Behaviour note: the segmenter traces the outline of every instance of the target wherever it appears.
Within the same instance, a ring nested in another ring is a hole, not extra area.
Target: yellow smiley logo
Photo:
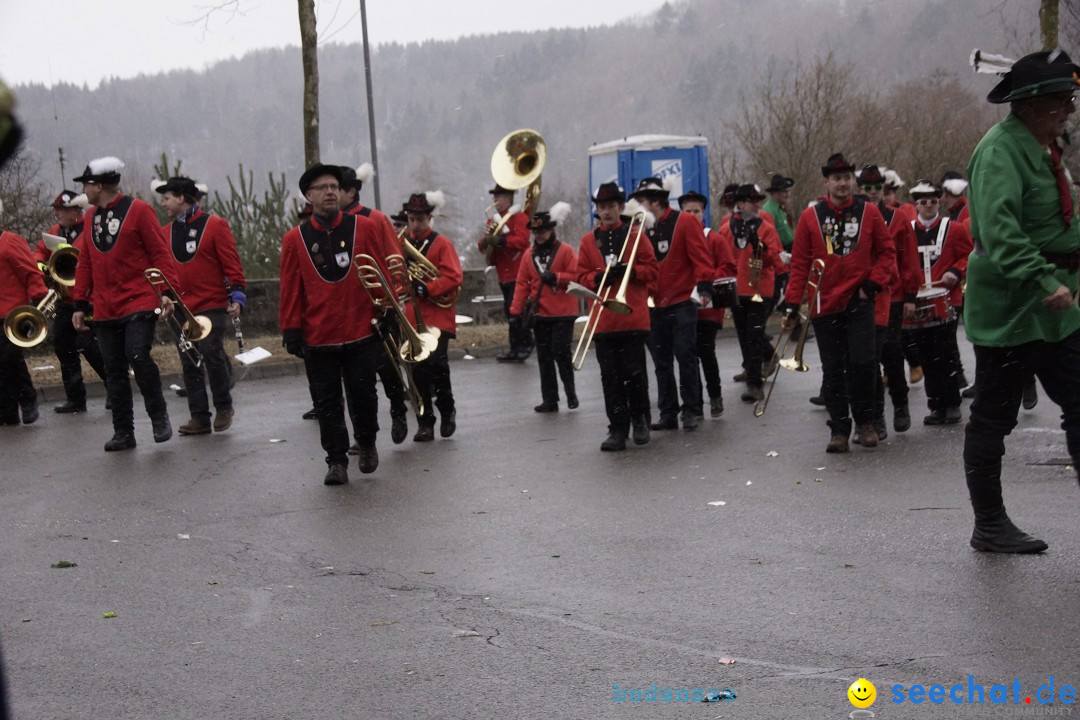
[[[854,707],[859,708],[867,708],[871,706],[876,699],[876,688],[872,683],[862,678],[860,678],[849,687],[847,692],[849,700]]]

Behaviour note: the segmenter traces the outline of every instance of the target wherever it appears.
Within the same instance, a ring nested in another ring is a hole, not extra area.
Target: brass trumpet
[[[577,283],[570,283],[567,288],[567,293],[588,297],[593,300],[585,329],[579,339],[572,361],[575,370],[581,370],[596,331],[603,309],[609,309],[617,314],[630,314],[632,309],[626,301],[626,295],[639,243],[645,229],[646,213],[643,209],[632,215],[628,228],[626,239],[620,252],[620,262],[629,244],[630,250],[626,263],[626,269],[619,287],[614,298],[610,298],[611,286],[604,287],[613,263],[607,265],[598,288],[604,295],[593,293]]]
[[[759,303],[764,302],[764,298],[760,295],[760,278],[763,267],[764,243],[760,239],[754,247],[748,262],[749,268],[749,284],[755,289],[750,301]]]
[[[55,318],[57,303],[67,297],[69,288],[75,285],[75,273],[79,252],[77,248],[69,245],[63,245],[51,254],[46,270],[46,276],[49,281],[50,289],[46,295],[36,306],[26,305],[16,307],[7,316],[4,323],[4,334],[13,344],[23,348],[35,347],[46,339],[48,332],[48,323]]]
[[[179,295],[159,268],[149,268],[144,271],[144,277],[157,294],[159,301],[169,293],[176,309],[165,319],[178,339],[177,345],[179,352],[186,355],[195,367],[201,367],[203,357],[194,344],[206,338],[212,330],[212,321],[205,316],[193,314],[182,301]],[[161,314],[161,308],[157,308],[154,313]]]
[[[764,398],[756,403],[753,411],[755,417],[760,417],[765,413],[781,368],[797,372],[807,372],[812,368],[803,361],[804,348],[809,332],[809,309],[815,301],[824,275],[825,261],[819,258],[812,263],[797,313],[803,325],[794,352],[790,358],[782,359],[791,341],[792,332],[788,332],[782,346],[779,342],[770,362],[770,367],[775,366],[768,390]]]
[[[440,332],[437,328],[426,329],[420,314],[416,312],[416,329],[410,324],[393,285],[378,266],[374,258],[369,255],[361,253],[354,256],[354,265],[361,283],[375,304],[392,309],[396,316],[401,330],[408,342],[400,346],[398,353],[400,360],[406,363],[415,363],[423,361],[436,349]],[[386,259],[390,268],[390,258],[396,258],[394,265],[401,271],[405,264],[401,255],[393,255]],[[381,301],[373,294],[374,290],[381,290],[386,297]],[[407,287],[411,294],[411,284]],[[419,309],[414,304],[414,312]]]

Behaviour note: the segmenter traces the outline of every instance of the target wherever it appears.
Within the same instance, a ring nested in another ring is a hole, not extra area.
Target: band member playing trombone
[[[14,233],[0,230],[0,314],[7,320],[8,315],[17,307],[30,304],[35,305],[45,296],[47,291],[40,271],[25,239]],[[8,335],[8,326],[5,322],[5,332],[0,335],[0,425],[20,425],[20,406],[23,423],[30,424],[38,419],[36,392],[24,360],[21,347],[12,342]]]
[[[399,252],[367,217],[341,213],[338,202],[342,180],[341,167],[317,163],[306,170],[299,180],[300,189],[313,208],[313,215],[285,235],[282,242],[280,273],[281,295],[278,318],[286,351],[303,359],[313,393],[328,470],[324,478],[325,485],[340,485],[348,482],[349,433],[344,420],[343,383],[353,402],[350,411],[355,440],[359,446],[359,470],[370,474],[377,469],[378,398],[375,386],[376,368],[384,351],[371,326],[377,310],[353,268],[353,257],[362,253],[373,257],[386,275],[385,257]]]
[[[537,356],[540,373],[542,402],[533,408],[537,413],[557,412],[559,407],[558,377],[562,378],[568,409],[578,408],[571,349],[574,323],[578,315],[578,299],[565,292],[568,283],[575,280],[577,275],[577,255],[571,247],[556,238],[556,225],[569,217],[570,205],[559,201],[547,212],[538,212],[530,218],[529,226],[533,234],[534,244],[525,252],[519,269],[511,312],[526,327],[533,326],[537,345]]]
[[[761,203],[766,197],[756,184],[743,184],[736,190],[736,210],[726,217],[719,230],[722,240],[732,249],[736,269],[738,302],[732,312],[743,359],[742,366],[746,375],[746,389],[741,396],[742,401],[752,403],[763,399],[763,364],[774,352],[765,339],[765,324],[772,312],[776,275],[787,273],[787,267],[781,258],[783,248],[775,226],[760,215]]]
[[[108,398],[111,406],[114,435],[105,445],[106,452],[135,448],[133,400],[127,369],[132,368],[150,418],[155,442],[165,442],[172,437],[172,428],[161,387],[160,372],[150,353],[159,310],[168,304],[168,298],[157,294],[143,273],[149,268],[158,268],[176,291],[180,291],[173,257],[153,209],[147,203],[122,193],[120,189],[122,162],[113,156],[91,161],[75,182],[82,183],[84,192],[94,208],[85,215],[85,252],[80,254],[72,296],[77,308],[71,320],[76,330],[86,331],[86,318],[92,308],[95,330],[105,363]]]
[[[615,299],[618,290],[625,288],[625,301],[631,312],[621,314],[594,303],[589,316],[590,322],[595,328],[596,355],[600,367],[609,434],[600,446],[602,451],[623,451],[632,425],[634,444],[646,444],[650,438],[650,403],[645,355],[645,341],[650,329],[648,298],[659,273],[651,243],[644,236],[645,212],[636,214],[633,225],[621,216],[626,204],[625,191],[614,182],[601,184],[592,199],[596,205],[598,222],[594,230],[584,235],[580,243],[577,268],[578,282],[608,299]]]
[[[494,248],[491,255],[504,300],[504,311],[509,324],[509,352],[495,357],[498,362],[522,363],[531,355],[533,344],[532,332],[527,331],[511,319],[510,309],[515,290],[515,284],[522,257],[529,246],[528,216],[517,206],[513,205],[514,191],[496,184],[489,192],[493,197],[494,215],[488,222],[489,231],[477,242],[482,253],[490,246]],[[500,232],[494,236],[490,234],[490,229],[508,214],[510,216]]]
[[[412,325],[419,331],[424,326],[439,329],[438,345],[428,357],[416,364],[412,373],[424,405],[424,413],[418,420],[418,429],[413,438],[415,442],[434,441],[435,408],[437,407],[440,419],[440,437],[450,438],[456,430],[456,408],[453,395],[448,357],[448,343],[456,334],[456,310],[454,300],[463,280],[463,273],[455,247],[449,239],[433,230],[431,225],[432,213],[444,204],[443,192],[414,193],[401,209],[408,217],[408,241],[438,269],[438,277],[428,281],[412,279],[412,300],[406,310]],[[416,263],[415,259],[407,256],[406,263]]]
[[[86,412],[86,391],[82,372],[81,355],[104,382],[105,378],[104,361],[93,331],[81,333],[76,332],[71,321],[75,308],[67,294],[56,304],[56,316],[52,325],[53,347],[60,366],[66,401],[54,407],[55,412],[63,414]],[[88,203],[86,196],[65,189],[52,201],[53,215],[57,222],[48,230],[48,234],[60,238],[80,253],[85,250],[84,225],[83,215]],[[40,267],[47,265],[54,252],[46,241],[41,241],[36,247],[34,253]]]
[[[647,233],[658,263],[659,273],[654,290],[655,307],[651,312],[650,350],[653,358],[657,383],[659,417],[652,430],[678,429],[680,410],[684,430],[695,430],[703,414],[700,370],[696,344],[697,307],[710,305],[712,300],[713,265],[706,244],[702,223],[696,218],[669,207],[669,190],[658,176],[642,179],[632,195],[656,220]],[[679,368],[679,379],[676,385],[674,366],[677,361]],[[695,287],[700,297],[696,301],[693,297]]]
[[[196,365],[189,353],[180,352],[190,419],[178,428],[179,435],[198,435],[226,431],[232,424],[234,410],[230,387],[232,383],[231,371],[224,345],[224,336],[233,319],[239,317],[246,302],[245,277],[237,252],[235,239],[226,220],[203,210],[198,202],[206,194],[204,188],[187,177],[173,177],[155,188],[162,196],[161,202],[171,221],[162,227],[176,261],[182,299],[192,313],[208,318],[213,326],[210,335],[194,344],[202,357],[202,367]],[[212,423],[206,385],[208,379],[215,412]]]
[[[838,153],[831,156],[821,169],[827,194],[803,212],[797,225],[792,253],[791,276],[785,297],[787,312],[783,327],[789,331],[795,323],[792,315],[802,297],[812,263],[816,259],[825,259],[824,274],[815,305],[811,310],[823,370],[825,398],[832,433],[826,452],[848,452],[853,415],[861,446],[873,447],[879,443],[873,424],[874,400],[874,378],[876,370],[874,296],[887,286],[894,271],[895,251],[892,238],[879,211],[862,197],[853,197],[854,166]]]

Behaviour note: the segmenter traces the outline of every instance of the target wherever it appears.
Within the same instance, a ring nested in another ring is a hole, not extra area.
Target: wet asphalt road
[[[852,711],[845,688],[862,675],[877,685],[876,717],[995,717],[987,707],[890,703],[894,684],[1012,683],[1022,682],[1021,702],[1054,675],[1057,687],[1080,684],[1077,658],[1080,572],[1079,492],[1071,470],[1054,462],[1067,457],[1055,407],[1044,397],[1008,441],[1006,498],[1014,520],[1052,546],[1042,557],[978,555],[967,546],[971,520],[960,462],[962,426],[924,429],[922,388],[912,394],[914,429],[874,450],[827,456],[825,414],[807,403],[821,376],[785,373],[762,420],[738,400],[734,339],[720,343],[727,411],[695,432],[655,433],[650,445],[610,455],[598,452],[605,430],[598,370],[593,360],[579,376],[580,410],[539,417],[536,361],[513,367],[479,359],[453,362],[459,430],[451,440],[392,446],[387,416],[379,439],[380,469],[341,488],[325,488],[316,423],[299,420],[310,401],[301,376],[245,382],[236,387],[237,421],[228,433],[153,444],[145,415],[137,422],[138,449],[117,455],[101,452],[111,430],[99,399],[85,416],[44,415],[37,425],[0,431],[0,544],[0,629],[17,718],[842,718]],[[613,689],[651,688],[733,688],[738,699],[725,703],[613,701]],[[169,398],[174,427],[187,418],[183,399]],[[61,559],[78,567],[51,569]]]

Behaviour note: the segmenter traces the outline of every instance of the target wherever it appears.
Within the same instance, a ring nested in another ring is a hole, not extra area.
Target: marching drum
[[[939,326],[955,319],[955,310],[950,301],[950,292],[947,288],[937,287],[921,288],[917,296],[914,316],[910,319],[905,318],[902,323],[903,330],[916,330]]]
[[[714,297],[713,306],[718,308],[727,307],[733,309],[738,306],[737,281],[735,277],[715,279],[713,283]]]

